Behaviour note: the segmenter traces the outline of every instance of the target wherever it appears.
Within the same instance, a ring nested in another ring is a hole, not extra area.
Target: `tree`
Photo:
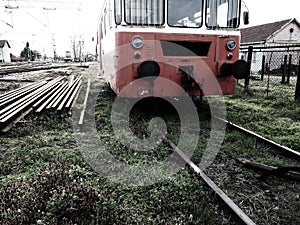
[[[31,61],[35,60],[33,58],[33,53],[30,49],[29,46],[29,42],[26,42],[26,47],[22,50],[20,54],[21,56],[21,57],[25,58],[26,61],[32,60]]]
[[[71,46],[74,58],[76,61],[76,59],[81,60],[82,57],[84,53],[84,41],[82,35],[77,36],[77,34],[74,34],[71,38]]]

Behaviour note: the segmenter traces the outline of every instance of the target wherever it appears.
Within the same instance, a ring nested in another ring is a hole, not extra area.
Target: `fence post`
[[[264,54],[262,58],[262,63],[261,76],[261,80],[262,82],[264,78],[265,68],[265,62],[266,58]]]
[[[269,97],[269,93],[270,81],[270,72],[269,63],[266,63],[267,77],[267,88],[266,93],[267,91],[267,99]]]
[[[248,68],[248,73],[246,74],[245,81],[245,89],[248,90],[249,88],[249,84],[251,69],[252,56],[253,52],[253,46],[249,46],[248,49],[248,56],[247,60]]]
[[[287,72],[287,84],[290,84],[290,78],[291,70],[292,58],[292,54],[290,54],[289,57],[288,67]]]
[[[287,55],[285,55],[284,58],[284,63],[283,68],[282,79],[281,84],[284,84],[285,82],[286,73],[287,63]]]
[[[295,93],[295,100],[298,102],[300,102],[300,59],[298,63],[298,68],[297,79]]]

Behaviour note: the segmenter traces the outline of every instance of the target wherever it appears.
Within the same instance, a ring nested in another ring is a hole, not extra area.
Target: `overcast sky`
[[[56,47],[58,54],[63,55],[66,50],[70,50],[70,39],[75,33],[82,35],[85,42],[86,50],[94,53],[98,18],[104,0],[0,0],[0,39],[5,39],[9,40],[14,54],[18,55],[25,46],[26,41],[29,41],[32,49],[39,49],[42,53],[53,54],[53,40],[55,40]],[[273,22],[295,17],[300,22],[300,17],[299,8],[296,0],[286,0],[282,1],[276,0],[244,0],[250,12],[250,26]],[[91,41],[94,36],[94,42]]]
[[[296,18],[300,23],[299,1],[295,0],[286,0],[282,1],[278,0],[245,0],[245,2],[250,12],[250,26],[258,25],[266,23],[274,22],[291,18]]]
[[[70,49],[71,37],[77,34],[77,38],[80,34],[85,42],[86,51],[95,53],[97,25],[99,12],[102,6],[102,0],[18,0],[14,1],[0,0],[0,39],[5,39],[9,40],[12,47],[13,54],[18,55],[25,46],[27,40],[30,44],[31,49],[39,49],[44,55],[45,53],[49,56],[53,56],[53,44],[55,41],[56,50],[59,55],[64,55],[65,51]],[[92,37],[94,37],[94,42],[92,41]]]

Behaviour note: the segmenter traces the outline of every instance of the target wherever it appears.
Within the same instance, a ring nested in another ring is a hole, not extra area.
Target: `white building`
[[[298,54],[295,50],[299,49],[300,43],[300,25],[298,21],[294,18],[285,20],[241,29],[241,38],[240,57],[247,60],[248,54],[247,48],[253,45],[254,49],[252,57],[251,70],[252,73],[257,73],[261,68],[263,54],[266,58],[267,62],[272,61],[275,63],[270,63],[270,69],[274,69],[277,67],[279,67],[281,62],[275,62],[275,61],[281,60],[284,51],[288,55],[290,51],[294,53],[293,59],[293,63],[297,65],[299,58],[299,51]]]
[[[10,53],[11,53],[10,48],[11,48],[7,40],[0,40],[0,62],[11,62]]]

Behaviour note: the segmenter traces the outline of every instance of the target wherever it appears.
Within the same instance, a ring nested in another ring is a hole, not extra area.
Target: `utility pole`
[[[53,53],[54,61],[58,60],[57,59],[56,47],[56,43],[54,33],[52,33],[52,39]]]
[[[55,61],[57,60],[56,45],[55,35],[52,30],[52,36],[51,38],[53,50],[53,60]],[[48,13],[49,11],[53,11],[57,9],[55,7],[51,8],[43,7],[43,10],[47,11],[48,24],[48,29],[51,30],[50,22],[49,17],[49,13]]]

